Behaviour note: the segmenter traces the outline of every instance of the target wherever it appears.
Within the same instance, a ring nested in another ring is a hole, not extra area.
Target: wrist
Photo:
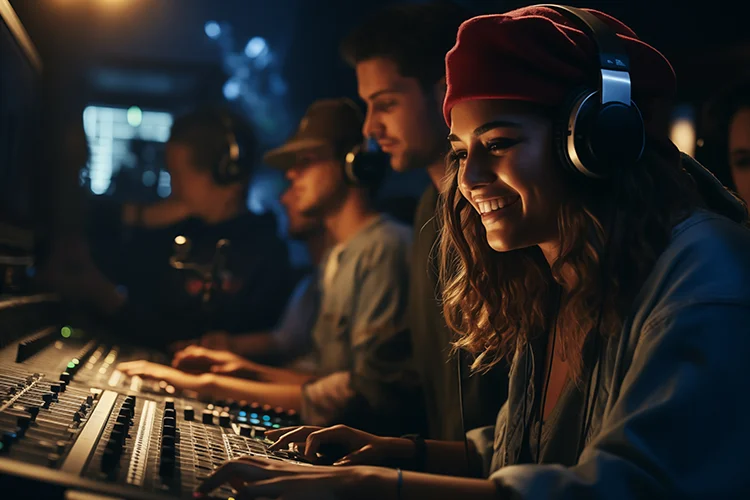
[[[382,438],[384,446],[387,451],[386,456],[399,461],[399,463],[413,461],[416,455],[416,449],[415,442],[410,439],[404,438],[384,437]]]
[[[398,499],[398,475],[396,470],[372,466],[358,466],[350,468],[354,473],[349,475],[355,478],[353,486],[347,493],[356,498],[384,500],[382,499]],[[363,492],[368,492],[363,496]]]

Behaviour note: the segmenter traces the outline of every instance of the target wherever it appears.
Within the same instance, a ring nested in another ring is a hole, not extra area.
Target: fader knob
[[[68,372],[62,372],[60,376],[60,380],[66,382],[70,382],[71,378],[71,374]]]
[[[193,407],[187,405],[184,409],[184,419],[187,421],[192,421],[194,418],[194,411]]]
[[[167,398],[165,401],[165,408],[168,409],[173,409],[175,408],[174,401],[172,398]]]
[[[176,418],[176,410],[174,409],[166,409],[164,412],[164,418]]]
[[[240,435],[246,437],[251,437],[252,432],[252,428],[250,425],[246,424],[241,424],[239,425]]]
[[[207,409],[202,411],[202,422],[205,424],[213,424],[213,411]]]
[[[165,427],[169,426],[174,427],[176,427],[176,422],[175,418],[171,417],[165,417],[163,420],[163,426]]]
[[[163,435],[168,436],[175,436],[175,432],[176,430],[174,426],[169,425],[165,425],[163,428]]]
[[[231,419],[229,413],[225,412],[222,412],[219,417],[219,422],[220,426],[224,427],[228,427],[231,426]]]

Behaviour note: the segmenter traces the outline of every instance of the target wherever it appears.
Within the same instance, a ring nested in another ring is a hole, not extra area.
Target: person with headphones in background
[[[300,212],[321,217],[333,244],[321,264],[319,313],[312,332],[316,370],[306,373],[260,366],[247,361],[244,369],[257,380],[247,380],[210,373],[211,366],[219,362],[219,355],[181,356],[179,366],[190,372],[203,372],[195,375],[174,368],[141,361],[121,364],[118,369],[128,375],[164,380],[179,389],[184,388],[213,398],[255,401],[299,411],[304,422],[314,425],[346,423],[389,436],[423,428],[424,419],[418,385],[411,369],[412,350],[406,315],[411,229],[372,209],[372,196],[387,168],[387,157],[367,147],[361,134],[363,115],[351,100],[342,98],[317,100],[309,107],[294,136],[282,146],[267,153],[264,158],[269,165],[284,170]]]
[[[580,499],[747,498],[750,486],[742,445],[750,440],[750,430],[743,417],[750,412],[750,378],[744,375],[750,350],[750,261],[750,234],[746,207],[693,159],[677,152],[658,113],[663,100],[673,98],[676,78],[668,61],[621,22],[598,11],[543,5],[472,18],[461,25],[455,45],[446,56],[447,90],[443,110],[452,150],[442,197],[441,277],[446,320],[459,336],[454,346],[477,354],[472,370],[479,373],[502,359],[512,359],[509,397],[494,426],[470,431],[465,442],[414,441],[378,437],[346,427],[283,429],[267,434],[279,449],[304,441],[308,459],[324,446],[335,442],[350,452],[333,467],[308,467],[247,456],[224,465],[199,487],[199,496],[228,481],[238,490],[237,497],[424,499]],[[348,467],[364,463],[394,467]]]
[[[201,108],[176,117],[166,147],[166,166],[171,178],[171,195],[164,201],[144,206],[129,204],[120,207],[120,224],[110,228],[111,241],[106,256],[111,264],[105,267],[109,279],[127,292],[119,309],[114,312],[115,323],[125,330],[131,339],[162,348],[179,339],[197,337],[209,331],[220,330],[232,333],[268,330],[276,325],[294,285],[286,244],[277,234],[276,221],[272,214],[259,215],[248,211],[246,199],[255,159],[255,139],[250,126],[232,113],[221,109]],[[173,264],[177,242],[183,243],[184,251],[180,258],[192,264],[210,267],[217,253],[217,242],[227,240],[223,268],[209,286],[214,287],[208,304],[204,299],[205,276],[198,272],[176,268]],[[94,234],[91,238],[97,243],[101,245],[102,236]]]

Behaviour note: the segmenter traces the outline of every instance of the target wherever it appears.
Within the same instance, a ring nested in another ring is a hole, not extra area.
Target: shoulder
[[[432,219],[435,215],[438,199],[438,192],[434,185],[430,184],[423,193],[418,204],[415,215],[415,226],[420,227]]]
[[[698,304],[733,304],[750,307],[750,230],[741,225],[715,213],[699,210],[679,224],[674,228],[671,241],[657,261],[639,296],[641,313],[651,316],[652,321],[687,306]]]
[[[368,228],[362,238],[358,238],[356,245],[352,250],[359,261],[361,270],[366,270],[370,268],[385,265],[405,265],[409,257],[412,240],[412,231],[410,227],[394,220],[383,214],[373,225]]]

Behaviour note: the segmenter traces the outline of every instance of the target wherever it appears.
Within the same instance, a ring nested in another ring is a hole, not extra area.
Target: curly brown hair
[[[550,329],[549,305],[561,286],[565,289],[559,308],[560,354],[567,360],[574,380],[581,382],[584,367],[583,348],[594,329],[603,337],[617,334],[634,298],[670,238],[672,227],[702,204],[691,178],[680,166],[672,146],[663,149],[647,146],[643,158],[630,168],[625,169],[611,182],[596,183],[569,178],[570,200],[560,207],[557,219],[560,237],[560,256],[550,268],[537,246],[499,253],[489,247],[480,217],[458,189],[458,163],[449,159],[441,197],[440,277],[444,314],[448,326],[458,334],[453,348],[467,350],[476,355],[472,370],[485,371],[502,359],[509,360],[532,339]]]

